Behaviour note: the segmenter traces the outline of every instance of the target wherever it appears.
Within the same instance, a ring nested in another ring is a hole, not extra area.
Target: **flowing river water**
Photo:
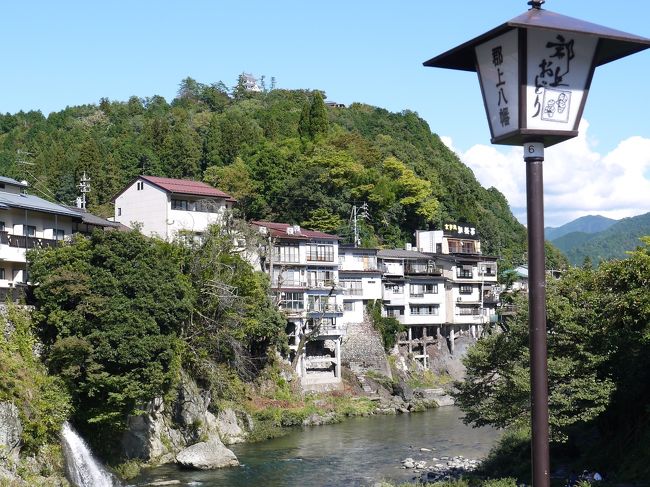
[[[264,442],[231,446],[242,466],[214,471],[192,471],[180,470],[173,466],[164,466],[148,470],[132,481],[130,485],[145,486],[152,484],[215,487],[278,487],[371,486],[380,479],[400,482],[412,480],[414,471],[401,469],[401,461],[408,457],[431,464],[432,457],[453,456],[462,455],[467,458],[483,458],[498,438],[499,432],[490,428],[472,429],[461,422],[462,413],[456,407],[444,407],[420,413],[352,418],[339,424],[295,429],[285,436]],[[172,479],[181,483],[164,484]],[[423,447],[432,451],[420,451]]]

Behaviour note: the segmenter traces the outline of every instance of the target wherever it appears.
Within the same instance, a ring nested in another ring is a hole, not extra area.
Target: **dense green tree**
[[[312,138],[314,138],[319,135],[327,133],[328,127],[328,119],[327,110],[324,103],[323,97],[320,91],[314,91],[312,97],[309,115],[309,132]]]
[[[558,280],[550,280],[547,284],[547,313],[550,423],[552,439],[557,442],[570,440],[587,461],[597,463],[602,468],[618,470],[622,478],[648,478],[650,453],[646,443],[650,435],[648,405],[650,401],[650,359],[647,354],[650,332],[650,237],[644,237],[642,245],[626,259],[607,262],[594,269],[586,266],[569,270]],[[477,425],[522,426],[530,420],[527,306],[526,296],[520,295],[514,301],[518,311],[516,316],[502,324],[503,332],[490,334],[470,349],[466,358],[467,376],[464,382],[457,384],[456,401],[465,412],[467,421]]]
[[[135,413],[142,404],[168,391],[177,374],[181,347],[179,336],[191,310],[193,295],[189,281],[180,271],[181,261],[171,244],[142,236],[138,231],[125,232],[96,232],[90,238],[78,237],[68,244],[54,248],[33,250],[28,255],[31,279],[38,284],[34,292],[38,305],[33,314],[46,346],[45,358],[51,369],[67,383],[73,398],[74,416],[80,426],[109,436],[123,426],[127,415]]]

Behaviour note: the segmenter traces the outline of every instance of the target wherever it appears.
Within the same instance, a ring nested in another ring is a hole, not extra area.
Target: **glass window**
[[[334,246],[327,244],[312,244],[308,246],[308,251],[307,260],[309,261],[330,262],[334,261]]]
[[[36,226],[26,225],[24,226],[23,227],[23,235],[25,236],[34,237],[36,233]]]
[[[353,301],[347,301],[349,302],[344,302],[344,311],[354,311],[355,307],[355,302]]]
[[[304,294],[300,292],[283,292],[280,296],[280,308],[288,310],[304,310]]]
[[[410,295],[415,297],[419,296],[423,296],[425,294],[438,294],[438,288],[437,284],[433,283],[425,283],[423,284],[410,284]]]
[[[0,221],[0,231],[5,231],[5,223],[4,221]]]
[[[459,293],[462,294],[471,294],[473,291],[473,286],[468,284],[464,284],[459,286]]]
[[[340,285],[343,289],[345,295],[359,295],[359,296],[363,294],[362,285],[362,280],[358,279],[352,280],[347,279],[340,281]]]
[[[299,248],[297,244],[285,244],[278,246],[274,247],[274,259],[280,262],[295,263],[299,263]]]
[[[410,305],[410,315],[424,315],[437,316],[439,313],[439,305]]]
[[[0,268],[0,279],[5,279],[5,270],[4,268]]]
[[[187,211],[189,208],[189,202],[186,200],[172,199],[171,202],[171,206],[173,210],[182,210]]]

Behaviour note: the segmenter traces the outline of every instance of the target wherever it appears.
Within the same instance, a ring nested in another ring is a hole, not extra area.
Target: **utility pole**
[[[81,197],[77,198],[77,204],[78,208],[86,210],[86,194],[90,192],[91,188],[90,187],[90,178],[87,177],[85,171],[84,172],[80,180],[78,187],[80,189]]]
[[[354,245],[355,249],[361,243],[359,234],[358,225],[358,218],[369,219],[368,206],[365,201],[360,207],[353,205],[351,215],[351,219],[353,223]]]

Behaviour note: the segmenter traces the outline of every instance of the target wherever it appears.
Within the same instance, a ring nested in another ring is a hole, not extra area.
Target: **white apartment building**
[[[115,206],[114,220],[131,228],[138,227],[146,236],[155,236],[170,241],[178,237],[200,237],[209,225],[223,221],[224,213],[232,208],[236,200],[226,193],[205,183],[196,181],[148,176],[138,176],[113,199]]]
[[[76,212],[65,207],[26,193],[28,187],[27,183],[0,176],[0,298],[5,299],[8,294],[15,300],[18,296],[18,290],[29,282],[29,271],[26,261],[26,250],[34,248],[52,246],[72,234],[74,225],[81,222],[81,218]]]
[[[287,331],[292,358],[298,353],[297,371],[304,387],[341,383],[341,338],[345,332],[343,317],[343,294],[339,284],[339,249],[337,236],[317,231],[303,229],[296,225],[264,221],[253,221],[252,225],[257,228],[268,242],[266,255],[259,258],[262,269],[269,274],[272,288],[280,307],[287,316]],[[298,350],[301,336],[313,334],[303,350]]]
[[[360,323],[364,321],[364,311],[368,301],[382,300],[382,273],[379,267],[377,256],[377,249],[359,248],[349,245],[345,246],[339,245],[339,285],[343,293],[343,321],[345,325]]]

